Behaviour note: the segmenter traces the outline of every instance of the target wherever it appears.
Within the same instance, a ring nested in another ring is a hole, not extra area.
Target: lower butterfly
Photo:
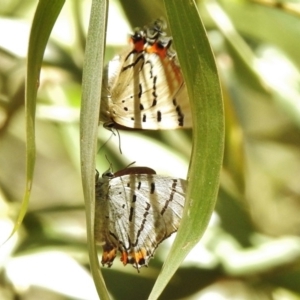
[[[130,167],[114,173],[109,170],[100,177],[98,171],[96,174],[96,201],[95,224],[95,239],[97,243],[103,247],[102,265],[111,267],[119,249],[121,256],[121,260],[124,265],[131,264],[138,270],[143,266],[147,266],[149,261],[158,245],[173,233],[177,231],[182,217],[187,183],[186,181],[181,179],[157,175],[155,171],[146,167]]]
[[[175,52],[171,49],[172,37],[166,37],[164,30],[166,27],[165,23],[159,19],[149,26],[142,29],[136,29],[134,33],[130,38],[131,46],[118,55],[113,58],[104,69],[101,102],[100,121],[104,123],[104,127],[109,128],[120,128],[124,127],[138,129],[165,129],[188,128],[192,128],[191,113],[187,91],[179,64]]]

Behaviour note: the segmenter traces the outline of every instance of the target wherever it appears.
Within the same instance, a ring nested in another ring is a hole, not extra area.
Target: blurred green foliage
[[[225,299],[300,299],[299,279],[300,243],[299,234],[300,186],[299,81],[300,53],[297,6],[292,12],[284,7],[290,3],[285,1],[280,5],[265,5],[265,1],[207,1],[198,2],[201,17],[205,24],[221,77],[226,117],[226,145],[219,197],[214,217],[203,239],[182,265],[162,295],[160,299],[200,299],[209,293],[218,293]],[[81,80],[85,39],[90,7],[90,1],[70,1],[65,4],[52,33],[44,59],[38,96],[36,129],[37,157],[31,203],[21,229],[9,242],[0,248],[0,295],[5,299],[38,299],[47,295],[53,299],[97,299],[92,280],[88,273],[88,259],[86,251],[84,207],[80,176],[78,127],[81,90]],[[0,8],[0,167],[0,185],[1,241],[7,237],[18,212],[24,189],[25,159],[24,82],[28,36],[36,2],[15,0],[6,2]],[[190,131],[162,132],[137,132],[133,140],[129,133],[121,132],[121,145],[124,155],[119,155],[117,138],[104,131],[100,126],[101,135],[98,166],[106,166],[105,153],[117,170],[136,160],[138,165],[151,166],[159,172],[184,178],[188,165],[192,135]],[[165,14],[161,1],[110,2],[106,62],[125,44],[127,28],[144,25]],[[116,260],[112,269],[102,269],[109,291],[114,299],[146,299],[160,270],[167,245],[167,240],[158,250],[148,269],[142,269],[140,275],[130,266],[125,268]],[[161,160],[148,153],[139,153],[139,143],[158,146]],[[173,160],[162,163],[168,156]],[[114,41],[122,41],[118,46]]]

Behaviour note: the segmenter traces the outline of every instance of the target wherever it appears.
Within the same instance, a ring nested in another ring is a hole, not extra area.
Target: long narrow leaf
[[[24,196],[19,214],[13,230],[8,239],[17,231],[20,226],[27,211],[31,193],[35,163],[36,150],[35,143],[35,121],[36,101],[41,67],[46,46],[51,32],[57,18],[64,4],[65,0],[52,0],[54,1],[41,0],[38,4],[33,21],[30,34],[27,61],[27,71],[25,87],[25,100],[26,122],[26,183]]]
[[[149,299],[157,299],[181,263],[189,252],[200,239],[206,228],[214,208],[219,186],[219,177],[222,163],[224,143],[224,128],[223,105],[218,75],[213,55],[203,26],[194,1],[164,0],[165,5],[178,56],[187,85],[193,120],[193,146],[188,179],[189,184],[186,199],[184,215],[176,238],[160,274],[150,295]]]
[[[81,168],[83,189],[85,202],[87,226],[87,233],[89,253],[91,270],[98,293],[101,299],[110,299],[100,270],[95,243],[94,234],[95,198],[95,162],[97,139],[98,124],[100,105],[100,101],[102,77],[106,27],[107,9],[108,5],[106,0],[93,0],[91,11],[89,27],[87,39],[83,72],[82,99],[80,125]]]

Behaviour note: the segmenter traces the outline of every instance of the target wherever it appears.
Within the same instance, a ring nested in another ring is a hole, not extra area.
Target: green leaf
[[[100,270],[94,236],[95,195],[95,161],[97,141],[98,123],[99,117],[103,62],[105,43],[106,23],[108,3],[104,0],[93,0],[91,9],[91,13],[85,53],[85,59],[83,71],[82,96],[80,127],[81,168],[83,189],[85,202],[87,226],[87,235],[91,270],[100,299],[109,299],[108,292]]]
[[[35,163],[36,150],[35,141],[35,121],[36,101],[41,67],[46,46],[51,32],[57,18],[64,4],[65,0],[55,0],[51,1],[45,0],[41,0],[38,4],[33,21],[30,34],[27,61],[27,71],[25,87],[25,100],[26,122],[26,185],[21,207],[18,217],[12,232],[8,238],[8,239],[17,231],[20,226],[27,211],[28,206],[31,193]]]
[[[214,208],[219,188],[219,179],[222,163],[224,144],[224,126],[223,105],[217,69],[207,36],[194,2],[190,1],[164,0],[165,5],[176,49],[188,90],[193,120],[193,147],[188,178],[188,187],[184,215],[177,236],[151,293],[149,299],[157,299],[185,257],[201,238],[207,226]]]

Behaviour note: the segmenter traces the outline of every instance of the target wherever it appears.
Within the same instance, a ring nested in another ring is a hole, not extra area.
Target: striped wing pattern
[[[150,27],[151,33],[155,35],[150,37],[149,30],[136,30],[134,35],[131,36],[132,46],[119,55],[115,57],[109,62],[104,71],[101,104],[100,121],[104,122],[105,127],[125,127],[139,129],[165,129],[188,128],[192,127],[190,107],[186,88],[179,64],[177,60],[176,54],[171,48],[172,39],[168,37],[164,37],[160,27],[154,29]]]
[[[96,208],[95,231],[95,238],[98,244],[102,245],[103,249],[102,262],[103,265],[111,266],[118,250],[121,252],[121,260],[124,265],[131,264],[138,270],[143,266],[147,266],[149,261],[158,245],[173,233],[177,231],[181,220],[185,198],[186,184],[186,180],[157,175],[156,176],[155,171],[149,172],[139,168],[128,168],[126,172],[122,172],[124,175],[113,174],[109,172],[103,174],[101,179],[97,174],[96,181]]]

